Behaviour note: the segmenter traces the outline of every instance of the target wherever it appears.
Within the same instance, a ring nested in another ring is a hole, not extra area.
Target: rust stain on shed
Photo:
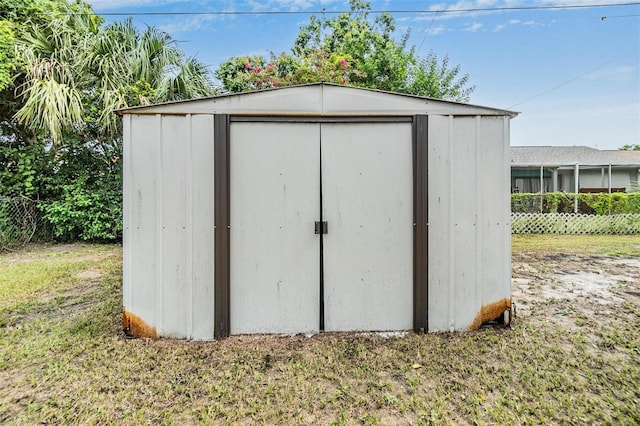
[[[489,304],[483,305],[480,311],[477,315],[473,322],[468,326],[469,330],[476,330],[480,328],[483,323],[494,320],[502,315],[506,311],[511,309],[511,300],[505,298]]]
[[[155,327],[151,326],[139,317],[123,309],[123,328],[126,333],[130,335],[140,337],[157,338],[158,336]]]

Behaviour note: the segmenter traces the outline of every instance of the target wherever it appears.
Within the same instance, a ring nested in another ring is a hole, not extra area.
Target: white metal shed
[[[516,113],[497,109],[351,87],[322,83],[119,110],[124,119],[124,237],[123,325],[132,335],[206,340],[244,333],[308,333],[327,331],[429,330],[442,331],[477,329],[483,322],[509,315],[511,307],[510,228],[509,121]]]

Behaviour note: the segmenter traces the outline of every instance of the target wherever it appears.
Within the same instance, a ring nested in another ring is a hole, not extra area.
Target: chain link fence
[[[640,214],[591,215],[587,214],[559,213],[511,213],[512,234],[640,234]]]
[[[30,199],[26,197],[16,197],[6,198],[0,197],[0,252],[12,250],[30,243],[48,241],[53,241],[53,230],[51,224],[43,218],[38,201]]]

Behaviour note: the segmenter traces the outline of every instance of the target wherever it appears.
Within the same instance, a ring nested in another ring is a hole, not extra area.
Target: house
[[[638,183],[640,179],[640,151],[600,150],[584,146],[511,146],[511,191],[529,193],[546,192],[626,192],[638,189]]]
[[[119,110],[123,118],[123,328],[132,335],[208,340],[244,333],[313,333],[325,331],[374,331],[393,330],[446,331],[475,329],[498,318],[508,324],[511,312],[509,165],[509,121],[517,114],[504,110],[359,88],[320,83]]]

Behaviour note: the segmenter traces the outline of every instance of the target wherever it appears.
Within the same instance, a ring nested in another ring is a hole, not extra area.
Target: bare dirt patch
[[[575,315],[568,315],[571,313],[599,319],[608,315],[615,315],[625,303],[637,303],[640,292],[640,259],[633,257],[619,257],[596,255],[564,254],[544,254],[533,252],[513,254],[512,270],[513,300],[517,307],[517,313],[520,318],[529,317],[551,322],[556,322],[575,327]]]

